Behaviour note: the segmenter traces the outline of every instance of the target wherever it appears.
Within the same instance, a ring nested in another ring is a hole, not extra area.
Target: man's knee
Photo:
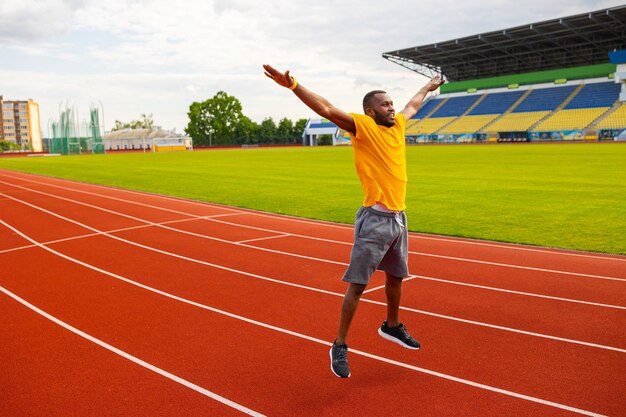
[[[361,284],[350,283],[346,294],[347,295],[355,297],[360,298],[364,291],[367,285]]]
[[[386,275],[386,284],[392,286],[401,286],[403,281],[404,277],[400,277],[394,276],[388,273]]]

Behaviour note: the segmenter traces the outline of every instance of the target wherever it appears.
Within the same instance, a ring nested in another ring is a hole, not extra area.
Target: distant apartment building
[[[39,104],[30,99],[26,101],[15,101],[3,100],[3,96],[0,95],[0,106],[2,110],[2,117],[0,120],[0,140],[12,142],[19,145],[24,149],[28,149],[29,145],[32,150],[38,152],[42,152],[42,139],[40,123],[40,119]]]

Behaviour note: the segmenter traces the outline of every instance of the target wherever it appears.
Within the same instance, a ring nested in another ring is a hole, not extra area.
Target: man
[[[349,133],[354,151],[356,169],[364,191],[364,202],[357,214],[355,225],[355,240],[351,255],[350,264],[342,280],[349,283],[342,304],[338,335],[330,350],[331,370],[337,377],[348,378],[350,374],[347,357],[348,348],[346,338],[360,298],[375,270],[379,269],[386,273],[385,291],[387,300],[387,319],[377,331],[382,337],[410,349],[419,349],[420,343],[412,338],[398,318],[402,280],[408,276],[408,237],[405,211],[406,180],[405,133],[406,121],[416,114],[427,94],[436,89],[445,82],[438,76],[433,78],[415,94],[400,113],[396,114],[391,99],[385,91],[377,90],[367,93],[363,100],[364,115],[345,112],[332,105],[329,101],[305,88],[287,71],[282,73],[268,65],[264,65],[265,75],[284,87],[291,89],[299,99],[319,115],[329,120]]]

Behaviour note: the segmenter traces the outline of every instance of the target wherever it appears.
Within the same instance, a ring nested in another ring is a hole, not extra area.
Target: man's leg
[[[341,345],[346,343],[348,332],[362,294],[366,287],[366,285],[350,283],[344,297],[341,310],[338,337],[337,335],[336,343]]]
[[[387,273],[385,289],[387,300],[387,319],[378,330],[379,335],[386,339],[397,343],[406,348],[413,349],[419,349],[421,344],[409,334],[403,324],[399,322],[398,316],[402,289],[402,278],[395,277]]]
[[[387,301],[387,318],[386,322],[389,327],[397,327],[399,324],[399,320],[398,316],[402,290],[402,285],[403,277],[395,277],[386,272],[386,279],[385,290]]]
[[[348,348],[346,341],[349,329],[360,299],[366,285],[350,283],[343,300],[340,319],[338,335],[330,350],[331,365],[331,369],[334,374],[339,377],[346,378],[350,376],[350,372],[347,358]]]

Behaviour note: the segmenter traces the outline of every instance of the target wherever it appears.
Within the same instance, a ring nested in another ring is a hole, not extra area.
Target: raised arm
[[[420,108],[422,103],[426,96],[429,92],[434,91],[446,81],[439,76],[435,76],[414,95],[409,101],[405,107],[400,113],[404,114],[407,120],[413,117],[417,113]]]
[[[266,76],[272,79],[278,84],[284,87],[291,89],[299,99],[317,114],[324,118],[328,119],[342,129],[354,134],[356,133],[356,127],[353,119],[351,115],[336,107],[323,97],[307,89],[301,84],[297,82],[295,78],[291,76],[289,70],[284,73],[280,72],[269,65],[263,65]]]

